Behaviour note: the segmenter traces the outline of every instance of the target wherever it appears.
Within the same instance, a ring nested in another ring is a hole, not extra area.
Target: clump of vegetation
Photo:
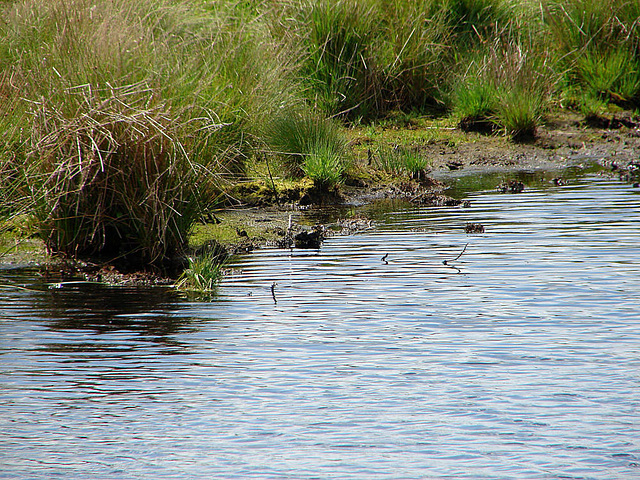
[[[126,0],[11,0],[0,2],[0,214],[9,220],[19,214],[30,213],[50,249],[73,255],[104,255],[158,268],[186,249],[186,238],[203,209],[217,201],[230,184],[254,180],[250,175],[251,162],[265,162],[267,169],[266,186],[278,200],[276,181],[304,178],[320,192],[330,192],[340,183],[349,164],[348,146],[343,136],[344,124],[376,123],[392,112],[412,116],[453,114],[464,128],[479,127],[516,138],[532,136],[551,102],[568,105],[591,117],[614,105],[640,108],[640,3],[633,1],[603,3],[595,0],[520,2],[508,0],[311,0],[307,2]],[[428,160],[410,150],[377,152],[377,167],[391,174],[419,178],[428,168]]]
[[[23,0],[4,5],[0,33],[0,126],[3,130],[0,158],[4,180],[11,175],[11,189],[3,186],[4,204],[34,212],[42,237],[51,250],[75,256],[99,256],[124,260],[133,267],[163,268],[185,249],[187,235],[200,213],[200,206],[216,197],[220,183],[244,171],[244,161],[252,150],[248,135],[276,105],[299,102],[292,93],[296,84],[288,78],[289,57],[263,37],[265,26],[241,22],[231,4],[215,9],[200,5],[172,2],[167,0],[65,1]]]
[[[199,216],[199,208],[202,201],[200,186],[207,182],[203,170],[192,163],[180,138],[180,121],[160,106],[151,107],[148,100],[135,89],[110,91],[105,98],[94,92],[94,98],[87,94],[81,107],[83,112],[66,119],[54,106],[44,102],[39,106],[34,123],[36,130],[46,129],[47,135],[39,136],[27,158],[34,173],[27,181],[35,204],[35,212],[42,238],[50,250],[80,257],[95,256],[117,259],[121,257],[136,266],[145,265],[161,266],[185,249],[188,232]]]
[[[324,190],[334,187],[340,182],[345,167],[344,162],[346,151],[346,141],[340,127],[335,121],[317,116],[305,110],[296,112],[284,110],[274,117],[266,132],[265,137],[270,153],[275,154],[281,159],[285,172],[294,177],[298,177],[305,173],[319,189]]]
[[[545,55],[535,53],[507,32],[495,42],[485,54],[473,63],[468,71],[458,82],[454,91],[455,108],[462,127],[471,129],[475,126],[482,130],[491,131],[495,129],[503,129],[505,133],[515,138],[532,137],[543,113],[554,79],[548,68]]]
[[[392,148],[385,148],[378,151],[374,158],[376,168],[395,176],[402,176],[418,180],[423,180],[430,169],[430,163],[428,159],[417,150],[400,146],[396,146]]]
[[[316,189],[320,191],[328,191],[341,183],[345,167],[341,156],[331,144],[317,144],[309,153],[304,162],[302,168],[306,176],[312,180]]]
[[[616,104],[638,107],[640,103],[640,10],[640,3],[633,1],[611,2],[605,3],[592,0],[579,0],[563,1],[549,0],[543,4],[545,14],[544,19],[549,29],[553,45],[557,51],[559,67],[564,71],[566,85],[570,100],[581,107],[585,104],[593,104],[594,97]]]
[[[306,10],[301,11],[303,25],[300,34],[308,48],[304,74],[313,88],[314,100],[320,109],[331,114],[352,112],[356,110],[364,116],[370,110],[376,108],[376,104],[379,100],[375,66],[368,62],[371,57],[370,47],[372,39],[374,17],[371,4],[349,0],[332,1],[322,0],[310,3]]]
[[[309,86],[312,103],[328,114],[356,121],[370,121],[393,109],[414,110],[433,109],[442,110],[443,106],[440,100],[440,84],[446,77],[451,64],[446,60],[451,29],[447,22],[446,10],[440,0],[401,1],[393,2],[345,0],[334,1],[318,0],[303,8],[298,16],[298,23],[293,30],[295,40],[305,47],[301,74]]]
[[[211,294],[216,292],[222,273],[222,265],[218,256],[213,251],[199,256],[188,256],[188,266],[182,273],[174,285],[176,289],[190,295],[196,295]]]

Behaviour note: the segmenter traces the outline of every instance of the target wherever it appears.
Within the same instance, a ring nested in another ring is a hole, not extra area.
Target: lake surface
[[[329,237],[320,250],[263,250],[235,259],[235,273],[225,278],[216,297],[209,302],[186,301],[169,290],[69,285],[52,289],[32,271],[0,270],[0,294],[0,478],[10,479],[475,479],[638,479],[640,468],[640,190],[618,181],[587,174],[562,187],[552,186],[546,177],[531,177],[523,194],[498,194],[488,189],[469,194],[469,208],[362,207],[360,211],[376,218],[375,228],[355,235]],[[465,234],[467,222],[484,224],[484,234]]]

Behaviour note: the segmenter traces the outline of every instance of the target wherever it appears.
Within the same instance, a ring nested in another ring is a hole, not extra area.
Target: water
[[[223,281],[218,297],[207,303],[187,301],[166,290],[105,288],[76,285],[50,290],[30,272],[4,271],[2,283],[16,282],[27,289],[0,288],[0,478],[47,479],[228,479],[631,479],[640,478],[640,316],[637,299],[640,288],[640,190],[615,181],[589,175],[562,188],[542,184],[516,196],[483,191],[472,194],[470,208],[398,208],[387,212],[365,207],[377,215],[377,228],[353,236],[328,238],[320,251],[263,250],[236,260],[236,273]],[[485,234],[464,234],[466,222],[483,223]]]

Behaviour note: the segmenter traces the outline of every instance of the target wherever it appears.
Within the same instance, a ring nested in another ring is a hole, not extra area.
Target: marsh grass
[[[377,73],[370,50],[373,34],[375,16],[371,2],[359,2],[355,0],[341,0],[335,1],[322,0],[311,3],[303,15],[302,23],[306,25],[300,30],[308,49],[305,65],[304,73],[313,89],[315,103],[323,110],[331,114],[355,114],[366,117],[371,110],[379,110],[380,94],[376,77]]]
[[[552,96],[576,98],[575,104],[586,113],[604,108],[610,102],[634,108],[640,106],[640,1],[557,0],[529,1],[495,0],[312,0],[303,2],[128,0],[17,0],[0,2],[0,216],[34,211],[48,248],[70,254],[121,257],[156,266],[184,250],[186,234],[204,206],[219,199],[220,184],[246,178],[246,159],[259,156],[282,162],[282,172],[268,172],[275,191],[272,175],[307,177],[324,190],[339,184],[349,161],[341,121],[373,125],[392,112],[437,115],[452,111],[459,120],[480,121],[517,139],[534,133]],[[425,160],[409,152],[380,151],[379,169],[413,177],[426,169]]]
[[[189,295],[201,296],[215,293],[222,275],[222,269],[223,265],[215,252],[210,252],[195,256],[188,256],[188,266],[182,273],[174,285],[176,289]]]
[[[515,140],[525,140],[533,138],[540,122],[544,104],[543,93],[521,88],[514,87],[500,95],[500,101],[495,110],[495,116],[498,124],[504,128],[505,132]]]
[[[265,139],[267,143],[268,155],[274,154],[280,158],[286,174],[295,177],[305,174],[319,185],[336,185],[343,171],[343,159],[346,154],[346,140],[338,123],[333,120],[320,117],[307,110],[293,111],[282,109],[272,121],[265,131]]]
[[[640,57],[637,57],[625,47],[619,47],[609,52],[599,52],[589,47],[576,61],[575,68],[580,82],[584,87],[585,95],[594,96],[620,104],[628,104],[640,99]]]
[[[254,129],[279,106],[300,103],[289,67],[296,57],[283,54],[289,48],[264,35],[268,28],[228,4],[212,6],[164,0],[63,1],[21,0],[3,6],[3,20],[0,24],[0,116],[2,132],[0,163],[5,181],[8,174],[27,180],[23,196],[18,183],[3,182],[0,194],[19,200],[34,211],[44,240],[50,250],[74,256],[95,256],[119,260],[132,267],[163,268],[185,249],[187,233],[200,214],[203,204],[215,201],[221,183],[242,174],[246,157],[253,151]]]
[[[446,9],[436,0],[419,0],[415,1],[381,2],[378,24],[382,26],[373,47],[378,59],[376,63],[381,66],[382,75],[382,114],[393,110],[399,110],[420,112],[444,110],[441,88],[451,70],[450,55],[453,36],[448,22]]]
[[[454,113],[459,119],[458,125],[464,130],[470,131],[475,130],[488,133],[493,131],[497,126],[495,122],[491,118],[498,102],[498,94],[495,83],[490,79],[484,76],[478,76],[470,75],[462,79],[455,85],[453,96]]]
[[[393,2],[345,0],[332,1],[318,0],[302,11],[296,31],[296,38],[307,47],[302,72],[311,88],[312,102],[331,115],[343,117],[351,121],[371,121],[394,109],[412,110],[443,109],[440,99],[440,84],[446,77],[450,66],[447,59],[451,29],[447,22],[446,13],[439,0],[401,0]]]
[[[122,258],[132,265],[161,267],[174,256],[181,253],[186,245],[186,235],[199,216],[202,199],[198,186],[205,183],[204,170],[192,163],[180,138],[180,120],[159,105],[149,106],[148,93],[138,85],[102,92],[82,92],[81,112],[67,119],[51,105],[43,101],[35,112],[33,149],[27,159],[35,173],[28,180],[42,237],[50,250],[76,256],[98,256],[113,259]],[[47,135],[38,134],[38,129],[46,129]]]
[[[315,188],[320,191],[328,191],[334,188],[342,182],[342,176],[345,170],[345,165],[340,153],[336,151],[333,145],[329,143],[322,144],[322,142],[315,145],[307,155],[303,161],[302,169],[307,177],[312,180]]]
[[[477,58],[455,85],[453,94],[454,110],[459,118],[461,126],[478,122],[488,125],[487,130],[493,131],[492,124],[514,138],[519,139],[533,136],[545,109],[551,91],[557,80],[549,66],[548,54],[544,52],[537,52],[527,40],[520,38],[511,26],[499,35],[485,53]]]
[[[545,23],[548,27],[552,40],[551,44],[557,51],[558,63],[566,78],[565,84],[574,96],[578,98],[578,104],[585,103],[591,97],[597,96],[603,100],[625,106],[637,107],[640,103],[640,21],[640,3],[636,1],[604,2],[593,0],[571,0],[562,2],[556,1],[545,2],[543,6]]]
[[[412,148],[399,146],[388,148],[381,148],[375,156],[375,164],[376,168],[394,176],[404,176],[418,180],[423,179],[426,174],[430,169],[430,163],[428,159],[417,150]]]

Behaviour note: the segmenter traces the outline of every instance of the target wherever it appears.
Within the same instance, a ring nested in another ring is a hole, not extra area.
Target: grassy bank
[[[532,137],[550,109],[567,109],[589,118],[620,108],[637,109],[640,105],[640,12],[639,2],[468,0],[369,0],[221,1],[217,2],[156,0],[6,0],[0,3],[0,228],[7,228],[17,215],[28,215],[50,251],[163,270],[181,267],[192,229],[209,211],[234,201],[239,190],[268,189],[275,203],[308,193],[312,202],[358,176],[371,177],[373,171],[420,180],[430,163],[418,150],[392,146],[371,152],[349,144],[349,129],[388,124],[406,126],[422,118],[441,118],[446,125],[519,139]],[[354,165],[353,157],[369,155],[365,165]]]

